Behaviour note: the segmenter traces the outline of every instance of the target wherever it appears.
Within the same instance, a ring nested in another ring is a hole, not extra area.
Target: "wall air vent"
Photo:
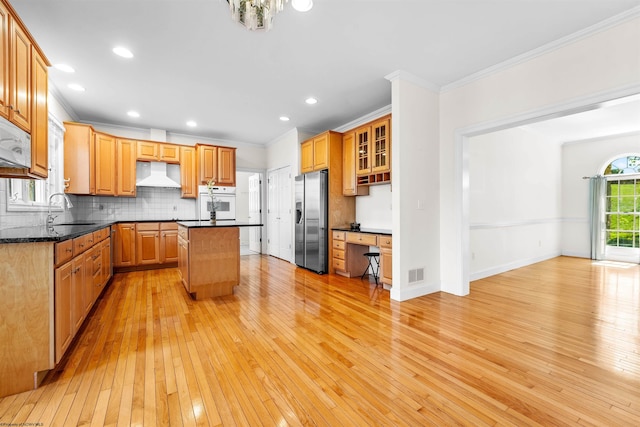
[[[408,283],[410,284],[420,282],[424,280],[424,267],[420,268],[409,270],[409,278]]]

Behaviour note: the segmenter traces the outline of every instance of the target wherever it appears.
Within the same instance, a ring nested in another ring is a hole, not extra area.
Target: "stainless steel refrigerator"
[[[321,274],[328,272],[328,171],[324,170],[318,172],[306,173],[295,178],[295,205],[296,209],[295,226],[295,264]]]

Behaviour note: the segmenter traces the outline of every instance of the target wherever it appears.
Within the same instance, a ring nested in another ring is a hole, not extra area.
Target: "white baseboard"
[[[554,258],[562,254],[559,252],[554,252],[527,259],[518,260],[505,264],[489,268],[481,271],[473,272],[469,275],[469,280],[472,281],[484,278],[529,265],[539,262]]]
[[[410,299],[419,297],[427,295],[441,290],[440,284],[436,283],[427,284],[425,283],[417,283],[419,284],[404,287],[400,290],[398,286],[392,286],[390,290],[390,299],[397,301],[405,301]]]

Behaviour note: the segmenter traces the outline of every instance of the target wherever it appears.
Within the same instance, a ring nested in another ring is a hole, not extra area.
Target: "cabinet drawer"
[[[346,271],[345,266],[345,260],[333,258],[333,265],[334,269],[342,271]]]
[[[55,244],[55,261],[56,267],[64,263],[69,260],[73,257],[73,241],[72,239],[61,242]]]
[[[160,228],[160,224],[156,222],[151,222],[153,223],[137,223],[136,226],[136,230],[139,231],[158,231]]]
[[[184,227],[178,227],[178,236],[188,242],[189,238],[188,228]]]
[[[392,237],[387,235],[379,235],[378,238],[379,246],[382,248],[392,248]]]
[[[74,257],[82,253],[88,249],[93,245],[93,233],[90,233],[73,239],[73,255]]]
[[[178,226],[176,222],[167,222],[163,223],[160,223],[160,230],[178,230]]]
[[[93,232],[93,237],[94,243],[97,243],[103,240],[107,237],[108,237],[110,233],[110,229],[108,227],[97,231]]]
[[[338,259],[343,260],[345,259],[345,251],[343,250],[335,250],[334,249],[333,254],[334,259]]]
[[[361,233],[351,232],[347,233],[346,241],[349,243],[353,243],[362,245],[377,246],[377,235]]]
[[[344,250],[346,246],[346,242],[334,239],[333,242],[333,248],[335,249]]]
[[[344,241],[346,232],[342,231],[334,231],[332,232],[333,236],[333,240],[337,240]]]

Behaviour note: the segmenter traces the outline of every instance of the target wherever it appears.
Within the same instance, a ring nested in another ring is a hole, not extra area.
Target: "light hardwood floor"
[[[364,281],[336,276],[319,276],[265,255],[242,256],[241,283],[233,296],[197,301],[189,300],[174,269],[119,274],[113,279],[69,354],[64,369],[46,378],[43,386],[34,391],[0,399],[0,423],[40,423],[48,425],[174,425],[322,425],[335,426],[358,425],[525,425],[640,426],[640,266],[596,265],[589,260],[561,257],[472,283],[469,297],[438,293],[401,303],[389,301],[389,293]]]

